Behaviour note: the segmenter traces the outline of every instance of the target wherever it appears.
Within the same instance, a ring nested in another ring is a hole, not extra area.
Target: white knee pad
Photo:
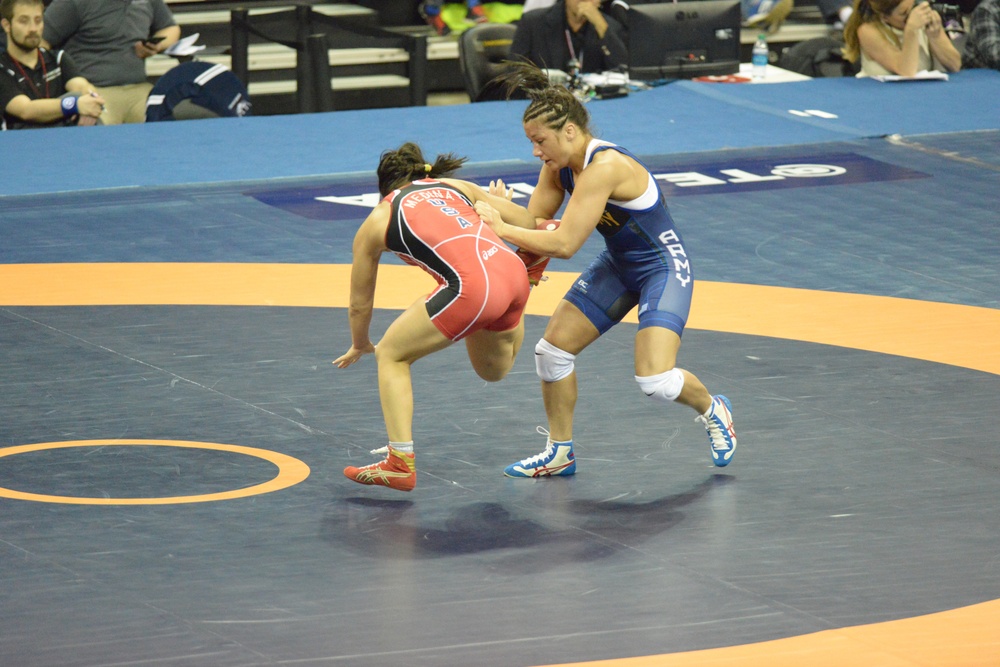
[[[570,375],[574,369],[575,356],[552,345],[543,338],[536,344],[535,353],[536,370],[539,377],[546,382],[556,382]]]
[[[684,375],[680,369],[675,368],[667,372],[652,376],[635,376],[635,379],[644,393],[655,401],[663,403],[669,403],[675,401],[681,393],[684,383]]]

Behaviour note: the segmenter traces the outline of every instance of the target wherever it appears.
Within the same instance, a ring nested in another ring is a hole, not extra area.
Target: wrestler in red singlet
[[[385,241],[388,248],[407,263],[421,267],[436,279],[440,285],[427,297],[426,306],[430,318],[443,335],[455,342],[478,330],[505,331],[517,326],[527,301],[529,289],[524,263],[481,219],[468,199],[456,189],[437,180],[427,179],[414,182],[387,195],[385,199],[393,207]]]

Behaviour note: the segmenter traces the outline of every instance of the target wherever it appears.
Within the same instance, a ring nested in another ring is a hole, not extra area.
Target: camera
[[[941,16],[943,24],[947,25],[951,22],[957,22],[958,26],[962,24],[962,13],[960,8],[958,5],[954,5],[941,3],[931,3],[931,8]]]

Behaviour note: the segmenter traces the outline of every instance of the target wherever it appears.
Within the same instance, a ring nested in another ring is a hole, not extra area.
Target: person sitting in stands
[[[0,129],[28,129],[83,124],[94,125],[103,111],[104,99],[94,93],[94,89],[88,80],[81,76],[71,58],[62,51],[51,51],[40,47],[44,22],[44,6],[42,0],[1,0],[0,5],[0,24],[7,39],[7,48],[0,56]]]
[[[601,11],[599,0],[558,0],[549,7],[533,10],[524,14],[518,23],[511,47],[511,56],[526,59],[540,68],[591,73],[614,70],[626,64],[628,59],[624,36],[624,28],[618,21]]]
[[[968,35],[963,56],[963,66],[967,68],[987,68],[1000,70],[1000,0],[982,0],[973,12],[970,19]]]
[[[925,0],[916,5],[914,0],[856,0],[853,11],[844,29],[845,46],[844,55],[851,63],[861,60],[861,70],[858,76],[875,76],[890,75],[913,76],[922,71],[956,72],[961,68],[961,56],[944,28],[941,16]]]
[[[146,102],[152,86],[147,80],[145,59],[163,51],[178,41],[182,32],[163,0],[144,0],[140,2],[109,2],[105,0],[54,0],[45,11],[45,26],[42,45],[63,48],[73,57],[83,74],[97,86],[97,92],[107,100],[107,109],[101,118],[104,124],[136,123],[145,122]]]

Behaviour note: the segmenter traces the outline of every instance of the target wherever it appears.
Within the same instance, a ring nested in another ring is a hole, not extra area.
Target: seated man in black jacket
[[[580,73],[593,73],[613,70],[628,63],[623,26],[617,21],[600,10],[600,0],[557,0],[552,6],[526,12],[518,23],[511,48],[511,56],[522,56],[541,68],[570,71],[572,61]]]
[[[6,50],[0,54],[0,129],[20,129],[96,123],[103,110],[104,100],[94,92],[93,86],[78,71],[70,57],[61,51],[40,48],[44,23],[42,0],[0,0],[0,25],[6,38]]]

